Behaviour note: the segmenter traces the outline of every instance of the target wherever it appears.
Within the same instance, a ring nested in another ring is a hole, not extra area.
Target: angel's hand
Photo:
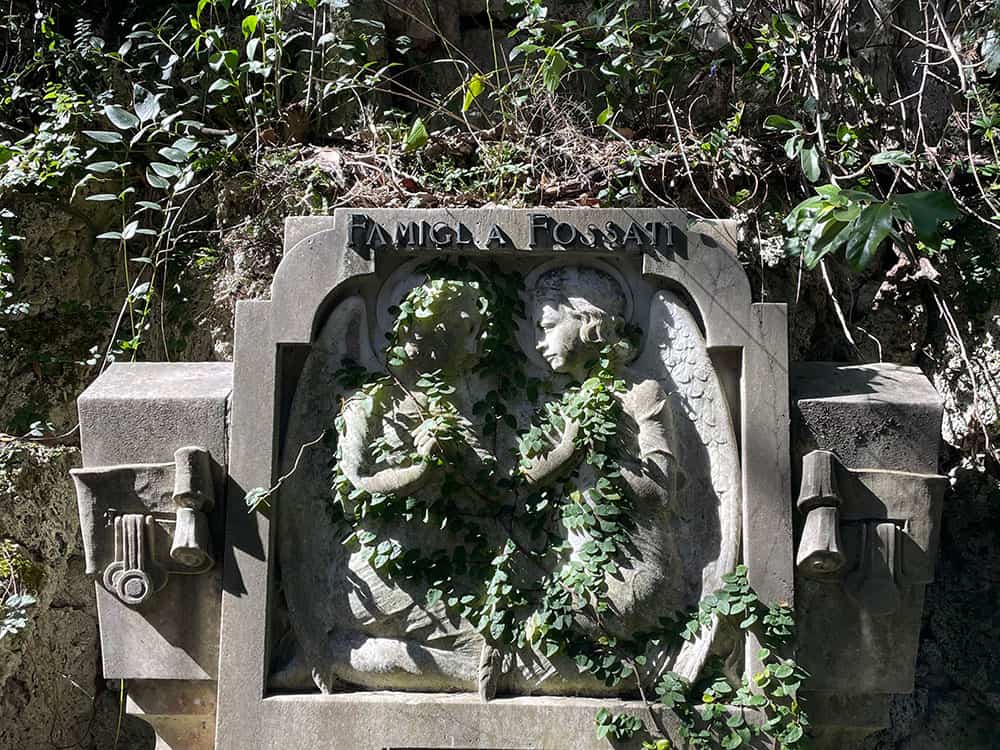
[[[552,446],[551,450],[544,454],[532,458],[522,470],[525,477],[531,484],[542,484],[553,479],[570,465],[576,453],[576,439],[579,434],[580,423],[574,420],[565,420],[561,430],[550,424],[545,431],[545,437]]]
[[[423,458],[428,458],[433,454],[439,452],[439,444],[432,430],[421,424],[414,430],[414,448],[417,455]]]

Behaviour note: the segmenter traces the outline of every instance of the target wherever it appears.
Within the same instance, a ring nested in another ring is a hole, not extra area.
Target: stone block
[[[170,560],[173,502],[175,452],[179,447],[196,445],[205,448],[211,457],[209,468],[213,506],[205,509],[209,536],[214,537],[216,549],[222,547],[226,457],[228,449],[228,402],[232,385],[232,366],[227,363],[178,363],[113,364],[78,400],[84,467],[76,476],[82,511],[85,499],[106,515],[90,522],[84,538],[101,549],[88,549],[88,573],[100,575],[106,567],[113,544],[107,537],[115,514],[156,513],[158,520],[143,537],[155,547],[155,564]],[[218,635],[222,586],[221,565],[199,575],[169,575],[169,582],[139,606],[128,606],[99,581],[95,583],[102,645],[103,671],[105,678],[188,680],[215,680],[218,668]]]
[[[804,362],[792,364],[791,375],[792,402],[797,406],[793,432],[798,457],[816,449],[833,451],[846,466],[853,468],[873,468],[931,474],[937,471],[943,406],[941,398],[919,368],[887,363],[856,365],[816,362]]]
[[[946,477],[936,475],[942,413],[941,399],[918,368],[889,364],[841,365],[830,363],[799,363],[792,366],[793,464],[801,490],[796,525],[799,567],[795,578],[799,660],[812,675],[807,686],[817,706],[820,747],[839,747],[850,738],[859,739],[886,723],[889,695],[912,692],[925,586],[933,579]]]

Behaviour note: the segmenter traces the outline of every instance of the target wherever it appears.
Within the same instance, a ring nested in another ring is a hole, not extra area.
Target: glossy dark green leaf
[[[892,232],[892,206],[888,204],[872,204],[865,208],[856,220],[852,222],[845,252],[847,261],[853,271],[862,271],[870,265],[875,256],[880,245]]]

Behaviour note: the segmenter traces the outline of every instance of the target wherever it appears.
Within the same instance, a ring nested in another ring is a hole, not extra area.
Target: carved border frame
[[[559,249],[528,251],[528,217],[539,209],[337,209],[332,217],[290,217],[285,228],[285,255],[274,277],[271,301],[242,301],[237,304],[229,491],[222,612],[216,746],[220,750],[289,747],[332,747],[347,750],[406,750],[444,745],[516,750],[532,747],[607,748],[593,733],[593,715],[603,705],[639,714],[643,705],[603,699],[536,697],[502,698],[483,705],[476,696],[361,692],[337,695],[267,695],[266,680],[270,658],[268,636],[273,588],[276,526],[267,513],[249,514],[240,499],[250,488],[273,485],[279,468],[282,379],[280,347],[311,344],[326,301],[348,280],[376,272],[373,253],[366,257],[347,248],[349,214],[363,212],[375,220],[464,222],[476,236],[485,236],[484,226],[501,225],[508,231],[515,252],[559,253]],[[682,286],[700,312],[710,353],[738,353],[741,364],[738,425],[741,447],[743,560],[750,568],[751,583],[763,599],[793,602],[793,550],[790,472],[787,324],[785,304],[753,303],[749,282],[735,254],[737,228],[734,222],[690,222],[682,211],[662,209],[580,209],[544,210],[552,219],[586,227],[588,223],[661,221],[687,228],[687,249],[682,255],[644,254],[642,274]],[[756,644],[748,643],[746,670],[754,671]]]

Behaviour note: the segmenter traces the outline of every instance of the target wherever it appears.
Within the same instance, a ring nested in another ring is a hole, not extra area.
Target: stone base
[[[129,682],[126,709],[127,713],[140,719],[151,725],[156,735],[155,750],[213,750],[215,738],[216,683],[211,681],[136,680]]]

